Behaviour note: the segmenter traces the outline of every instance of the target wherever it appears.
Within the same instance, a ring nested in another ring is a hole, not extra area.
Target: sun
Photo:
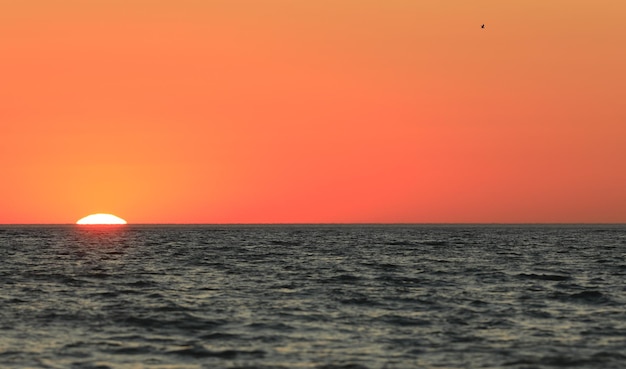
[[[83,225],[117,225],[128,224],[125,220],[121,218],[111,214],[98,213],[96,214],[92,214],[82,218],[78,220],[76,224]]]

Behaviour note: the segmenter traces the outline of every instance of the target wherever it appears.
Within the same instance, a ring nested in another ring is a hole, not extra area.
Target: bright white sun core
[[[78,220],[76,224],[83,225],[116,225],[127,224],[127,222],[123,219],[111,214],[97,213],[99,214],[92,214]]]

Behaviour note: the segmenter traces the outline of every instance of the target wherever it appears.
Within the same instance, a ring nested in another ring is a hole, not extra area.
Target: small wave
[[[0,351],[0,357],[4,357],[5,356],[9,357],[14,356],[21,356],[28,353],[29,352],[21,351],[9,350],[11,351]]]
[[[595,304],[604,304],[612,302],[610,298],[601,292],[596,290],[589,290],[571,294],[562,293],[558,292],[553,294],[553,298],[563,301],[568,302],[573,302]]]
[[[89,298],[99,299],[107,301],[112,301],[118,298],[122,295],[119,291],[103,291],[101,292],[96,292],[88,293],[87,296],[91,297]]]
[[[387,244],[391,246],[414,246],[418,245],[417,243],[408,241],[391,241],[387,243]]]
[[[280,322],[276,322],[278,323],[253,323],[248,325],[247,327],[252,329],[255,330],[262,330],[269,329],[267,330],[286,331],[291,331],[295,329],[291,326],[287,324]]]
[[[361,278],[357,276],[350,274],[343,274],[335,276],[334,276],[327,279],[326,282],[331,282],[329,283],[338,282],[354,282],[360,280]]]
[[[338,301],[342,303],[342,304],[371,306],[378,305],[378,303],[369,299],[366,297],[352,297],[354,298],[341,299]]]
[[[216,333],[212,333],[199,336],[199,339],[208,341],[211,340],[217,340],[221,341],[226,340],[235,340],[240,338],[240,336],[235,334],[230,334],[226,333],[214,332]]]
[[[382,270],[387,271],[392,270],[396,270],[400,268],[400,266],[395,264],[387,263],[379,263],[381,264],[377,264],[376,267]]]
[[[134,288],[139,288],[154,287],[158,286],[158,283],[152,281],[140,280],[135,280],[137,281],[128,282],[123,285]]]
[[[566,368],[584,366],[605,366],[613,363],[618,364],[623,362],[626,358],[623,354],[616,353],[600,352],[587,357],[578,357],[561,355],[547,356],[536,358],[526,358],[504,363],[505,366],[532,365],[545,365],[555,367],[562,367]]]
[[[420,286],[424,285],[427,281],[422,278],[418,278],[402,276],[390,275],[381,275],[381,276],[374,278],[378,281],[390,284],[391,285],[406,287],[416,286]]]
[[[195,345],[192,346],[176,350],[167,351],[166,354],[170,354],[198,358],[205,358],[212,357],[226,359],[232,359],[240,357],[244,357],[249,359],[254,358],[262,358],[266,355],[265,351],[259,350],[255,350],[249,351],[228,349],[230,350],[214,351],[208,350],[201,346]]]
[[[81,275],[83,277],[97,279],[103,279],[110,278],[111,276],[111,274],[104,272],[94,272],[90,273]]]
[[[112,369],[113,367],[103,364],[97,364],[85,366],[86,365],[82,364],[80,366],[81,368],[92,369]]]
[[[398,270],[402,267],[396,264],[388,263],[364,262],[362,262],[361,265],[378,270],[385,271],[396,271]]]
[[[430,246],[443,246],[448,245],[448,243],[447,241],[439,240],[426,240],[418,242],[421,243],[419,244]]]
[[[594,230],[590,230],[590,232],[595,233],[607,233],[618,232],[618,230],[610,229],[592,229]]]
[[[145,317],[139,316],[129,316],[122,320],[123,324],[128,325],[146,328],[172,329],[181,330],[187,330],[192,331],[197,330],[212,329],[219,325],[219,323],[211,321],[207,321],[202,319],[193,318],[183,314],[179,319],[161,319],[158,317],[149,316]]]
[[[80,323],[87,321],[91,321],[103,318],[98,315],[88,311],[83,311],[77,312],[54,310],[47,309],[38,314],[37,319],[42,323],[48,324],[53,323],[60,323],[64,324],[73,323]]]
[[[524,315],[526,315],[533,318],[548,319],[554,318],[553,317],[553,315],[546,311],[533,309],[525,312]]]
[[[111,349],[106,350],[108,353],[120,355],[144,355],[149,354],[154,351],[153,347],[149,346],[129,346],[127,347],[122,347]]]
[[[616,361],[621,363],[626,362],[626,354],[623,354],[615,352],[607,352],[601,351],[603,352],[599,352],[592,355],[592,359],[597,361],[604,362]]]
[[[162,292],[152,292],[148,294],[144,297],[157,301],[162,302],[160,301],[165,301],[167,297],[165,292],[161,293]]]
[[[280,246],[300,246],[301,244],[301,242],[297,241],[292,241],[276,240],[272,240],[271,239],[270,244]]]
[[[469,305],[475,307],[484,307],[489,305],[489,303],[485,301],[481,300],[471,300],[473,301],[469,302]]]
[[[443,246],[448,245],[448,242],[443,240],[426,240],[414,241],[414,242],[402,240],[397,240],[399,241],[393,241],[387,242],[388,245],[393,246],[421,246],[419,245],[426,246]]]
[[[528,279],[536,280],[555,281],[567,281],[573,279],[569,276],[550,274],[543,274],[525,273],[521,273],[517,275],[517,276],[521,278]]]
[[[369,368],[360,364],[348,363],[350,364],[328,364],[321,366],[317,367],[317,369],[369,369]]]
[[[85,285],[87,282],[83,280],[75,278],[76,277],[70,275],[58,273],[52,273],[35,271],[33,272],[26,272],[22,275],[26,278],[30,280],[45,282],[54,283],[58,283],[70,286],[75,286],[77,287]]]
[[[610,300],[609,298],[599,291],[593,290],[591,291],[584,291],[579,293],[573,294],[570,297],[573,299],[582,300],[592,302],[605,302]]]
[[[392,325],[403,326],[428,326],[432,324],[429,320],[422,319],[410,317],[406,317],[395,315],[387,315],[380,318],[384,322]]]
[[[2,298],[2,303],[11,304],[21,304],[29,302],[28,300],[24,300],[19,298]]]

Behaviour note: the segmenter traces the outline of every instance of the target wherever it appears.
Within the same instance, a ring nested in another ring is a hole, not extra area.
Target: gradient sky
[[[89,213],[110,212],[135,223],[408,222],[626,222],[626,0],[533,0],[383,0],[171,0],[0,0],[0,223],[72,223]]]

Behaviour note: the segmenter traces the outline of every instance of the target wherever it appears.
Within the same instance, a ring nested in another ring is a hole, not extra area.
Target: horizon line
[[[374,225],[378,226],[389,225],[405,225],[409,226],[414,225],[626,225],[626,222],[295,222],[291,223],[285,222],[249,223],[153,223],[129,223],[123,224],[104,224],[82,225],[75,223],[0,223],[0,226],[104,226],[194,226],[289,226],[295,226],[299,225],[303,226],[344,225]]]

